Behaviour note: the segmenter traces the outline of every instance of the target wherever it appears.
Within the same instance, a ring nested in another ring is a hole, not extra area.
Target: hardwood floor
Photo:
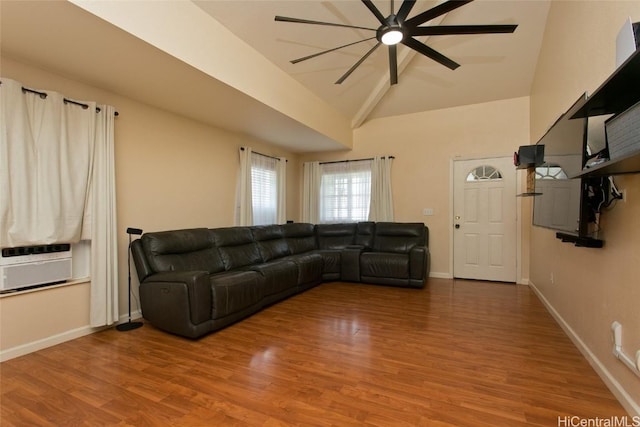
[[[150,325],[125,333],[110,329],[0,364],[1,426],[148,426],[276,426],[293,425],[330,426],[559,426],[558,417],[573,416],[584,418],[622,416],[627,414],[528,287],[493,283],[430,279],[426,288],[422,290],[344,283],[327,283],[275,305],[239,323],[194,342],[158,331]]]

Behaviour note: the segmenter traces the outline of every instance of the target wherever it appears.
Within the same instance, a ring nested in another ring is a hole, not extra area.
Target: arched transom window
[[[498,180],[502,179],[502,175],[500,171],[492,166],[488,165],[482,165],[477,167],[470,171],[466,178],[466,182],[483,181],[494,180]]]
[[[556,164],[545,164],[540,166],[536,167],[536,179],[569,179],[562,167]]]

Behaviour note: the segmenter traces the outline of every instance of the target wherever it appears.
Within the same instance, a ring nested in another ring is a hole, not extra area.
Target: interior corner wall
[[[434,277],[453,277],[450,268],[450,235],[451,225],[450,200],[451,187],[450,178],[452,161],[456,159],[499,157],[511,157],[520,145],[529,145],[529,97],[517,98],[371,120],[354,130],[354,147],[352,151],[316,153],[301,156],[300,162],[366,158],[374,156],[393,155],[392,180],[395,220],[406,222],[424,222],[430,230],[431,272]],[[423,216],[424,208],[433,208],[433,216]]]
[[[31,88],[57,91],[72,99],[96,101],[114,106],[119,113],[115,123],[115,155],[117,215],[119,259],[119,293],[120,313],[123,320],[127,312],[127,254],[128,236],[125,232],[127,227],[142,228],[145,232],[183,228],[231,226],[234,222],[236,178],[239,165],[238,150],[240,146],[247,145],[264,154],[287,157],[287,218],[295,219],[299,217],[299,193],[298,156],[267,143],[207,125],[133,100],[75,80],[70,76],[63,76],[28,65],[14,59],[2,56],[2,77],[14,79]],[[0,353],[39,342],[75,336],[73,331],[89,328],[88,292],[89,284],[71,285],[74,290],[47,289],[32,293],[0,298],[2,313]],[[12,322],[5,314],[10,312],[21,313],[28,318],[28,322]],[[132,287],[136,296],[138,283],[134,270],[132,277]],[[139,312],[137,297],[132,299],[132,312]],[[47,305],[38,303],[43,297],[57,303]],[[70,316],[71,312],[82,314]]]
[[[556,239],[553,231],[535,227],[531,227],[530,276],[532,284],[549,308],[628,411],[637,416],[640,408],[640,379],[612,355],[611,326],[612,321],[621,322],[623,329],[622,340],[624,352],[633,358],[640,347],[640,282],[638,278],[640,231],[640,174],[615,176],[616,187],[627,191],[627,202],[620,202],[602,215],[602,231],[599,237],[604,239],[604,249],[579,248]],[[625,20],[630,17],[634,22],[640,20],[640,1],[552,1],[531,95],[531,140],[536,141],[556,119],[562,113],[585,91],[594,92],[615,69],[615,47],[616,37]]]

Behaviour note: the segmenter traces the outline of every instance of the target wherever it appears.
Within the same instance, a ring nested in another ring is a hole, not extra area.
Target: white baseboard
[[[640,417],[640,405],[636,402],[632,398],[603,364],[588,347],[539,290],[533,282],[529,281],[529,285],[543,304],[583,355],[587,360],[628,413],[633,417]]]
[[[429,277],[431,277],[441,279],[453,279],[453,275],[451,273],[441,272],[431,272],[429,273]]]
[[[0,351],[0,362],[2,362],[31,353],[88,335],[108,328],[111,326],[95,327],[87,326],[82,327],[67,331],[38,340],[23,344],[15,347]],[[141,311],[131,312],[132,319],[137,319],[141,317]],[[120,316],[119,323],[126,323],[128,320],[128,314]]]
[[[0,362],[2,362],[59,344],[103,330],[105,328],[96,328],[89,326],[85,326],[38,340],[20,345],[6,350],[0,351]]]

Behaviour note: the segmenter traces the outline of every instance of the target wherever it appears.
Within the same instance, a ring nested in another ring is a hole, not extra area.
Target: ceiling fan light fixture
[[[388,45],[395,45],[401,42],[404,36],[403,32],[396,28],[389,28],[387,31],[383,32],[380,39],[383,44]]]

